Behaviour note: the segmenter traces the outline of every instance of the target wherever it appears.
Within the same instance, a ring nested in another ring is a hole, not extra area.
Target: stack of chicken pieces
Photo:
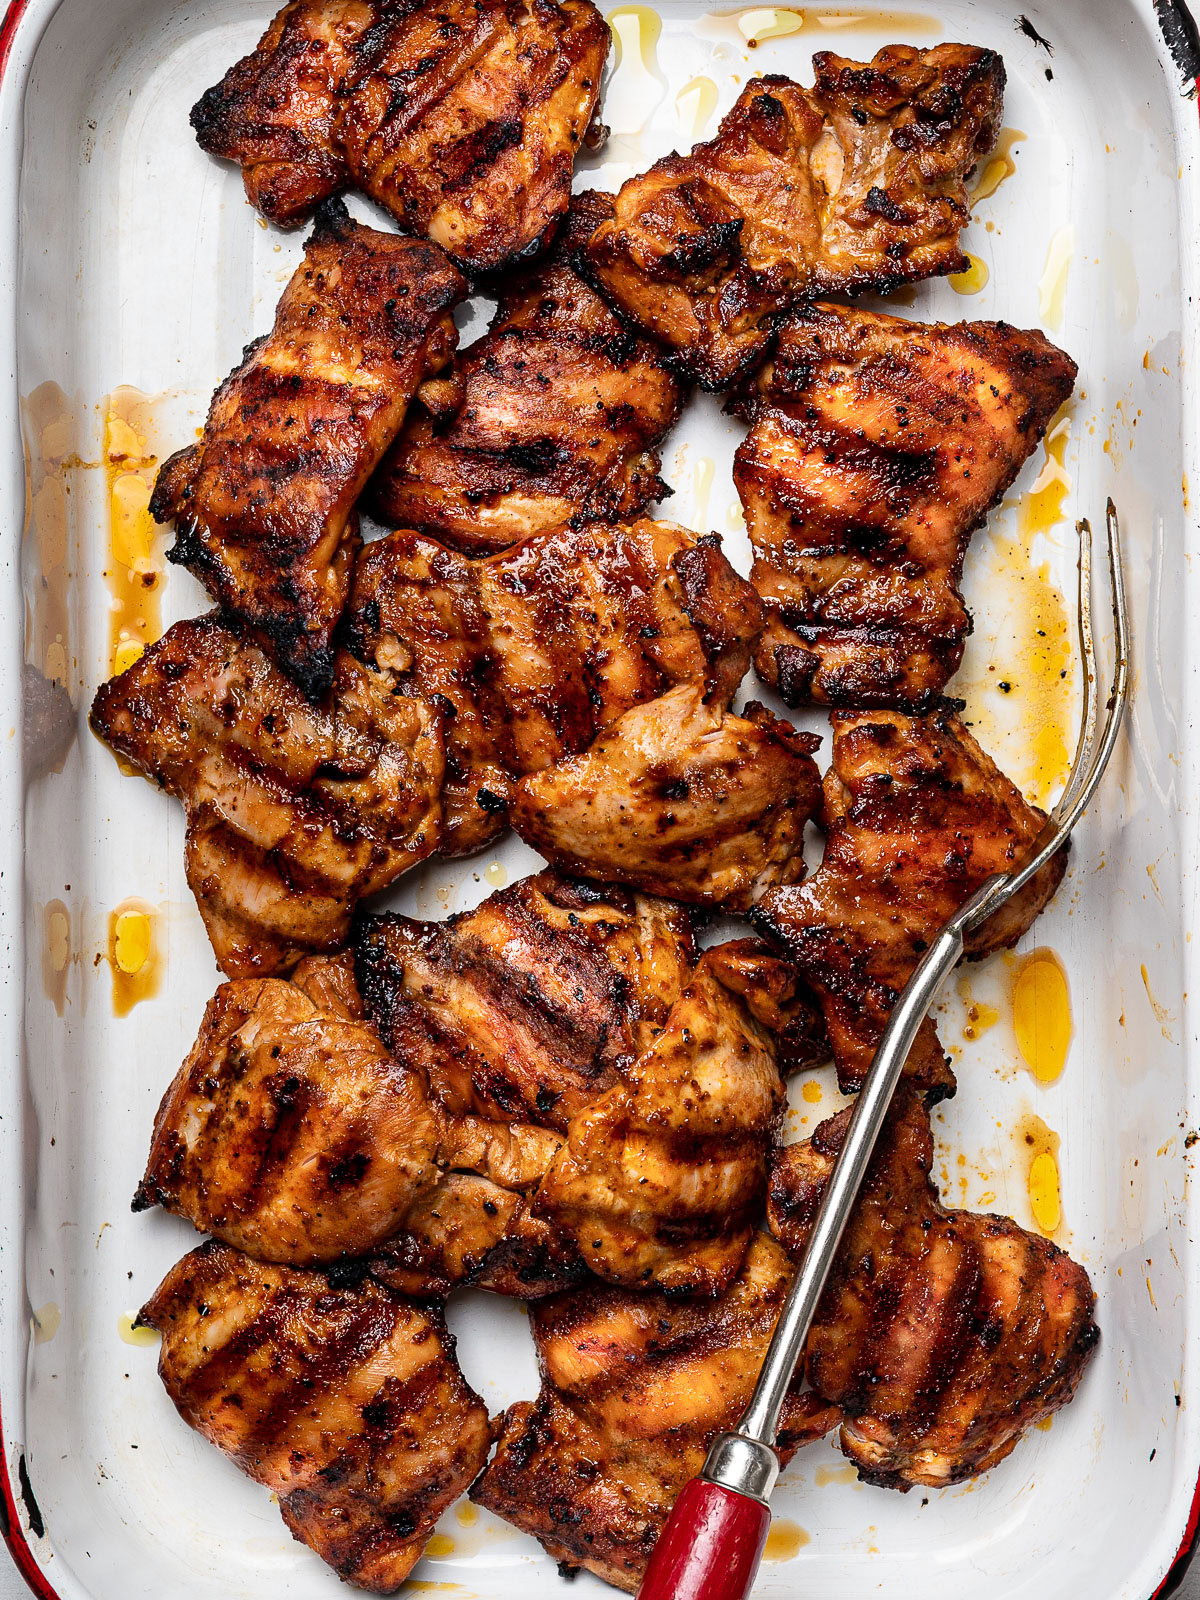
[[[1040,335],[999,324],[919,325],[821,299],[962,270],[967,175],[997,136],[1005,70],[988,49],[890,46],[866,64],[817,54],[812,89],[779,77],[751,79],[711,140],[632,179],[615,195],[570,193],[575,153],[603,134],[595,114],[609,34],[588,0],[455,0],[448,6],[293,0],[192,114],[203,148],[241,163],[250,200],[276,224],[316,223],[273,326],[217,391],[202,437],[162,467],[153,506],[216,609],[177,625],[95,696],[94,730],[186,808],[186,870],[225,981],[159,1111],[135,1207],[164,1206],[210,1237],[172,1271],[140,1315],[162,1333],[161,1377],[183,1417],[277,1495],[287,1526],[352,1584],[386,1594],[405,1581],[441,1513],[462,1493],[535,1536],[556,1559],[633,1591],[677,1492],[744,1407],[843,1135],[845,1113],[781,1149],[787,1074],[833,1056],[844,1092],[859,1086],[897,995],[934,930],[987,875],[1021,861],[1044,820],[984,754],[943,696],[970,625],[957,585],[969,536],[1013,480],[1074,383],[1074,364]],[[783,1414],[781,1457],[834,1429],[864,1479],[896,1488],[949,1485],[990,1467],[1073,1392],[1097,1336],[1084,1269],[1007,1219],[946,1210],[933,1180],[929,1106],[956,1086],[930,1020],[913,1053]],[[645,516],[664,493],[658,451],[694,383],[722,391],[749,427],[735,469],[756,560],[749,582],[731,568],[716,537]],[[494,1419],[460,1372],[440,1304],[465,1285],[530,1302],[542,1393]],[[358,908],[424,860],[477,852],[512,826],[550,866],[443,923]],[[833,758],[822,784],[810,736],[737,693],[751,664],[788,705],[830,707]],[[979,936],[973,956],[1016,941],[1058,887],[1061,856]],[[460,353],[452,313],[477,282],[499,297],[491,329]],[[354,185],[393,214],[403,233],[357,224],[337,195]],[[756,934],[701,948],[712,910],[749,916]],[[810,822],[825,830],[824,863],[806,879],[802,838]],[[359,507],[397,530],[363,543]]]

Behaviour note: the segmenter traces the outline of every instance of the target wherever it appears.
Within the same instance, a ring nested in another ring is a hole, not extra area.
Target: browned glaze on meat
[[[753,937],[723,943],[707,950],[704,958],[710,970],[725,988],[739,995],[759,1023],[772,1035],[780,1072],[787,1075],[829,1060],[831,1051],[823,1014],[816,998],[803,983],[792,964],[778,956],[771,946]]]
[[[506,281],[491,329],[458,358],[453,373],[427,382],[372,485],[372,506],[379,519],[393,527],[421,529],[471,553],[488,553],[567,522],[628,520],[669,491],[660,478],[657,445],[681,413],[684,391],[650,340],[629,331],[573,267],[579,248],[611,208],[611,197],[592,193],[575,197],[564,231],[545,265]]]
[[[260,1264],[225,1246],[209,1243],[174,1267],[138,1318],[162,1333],[159,1373],[183,1420],[226,1453],[246,1475],[276,1492],[287,1528],[346,1580],[370,1592],[393,1593],[418,1560],[439,1516],[469,1485],[487,1459],[491,1436],[486,1408],[464,1381],[440,1313],[415,1307],[376,1283],[336,1289],[323,1274]]]
[[[293,0],[278,13],[254,52],[235,65],[192,109],[192,124],[204,150],[242,164],[248,198],[264,215],[284,226],[298,224],[324,197],[353,184],[390,211],[407,230],[427,235],[472,272],[495,270],[550,238],[568,206],[575,155],[591,124],[610,43],[604,20],[587,0],[450,0],[434,8],[413,0]]]
[[[684,1482],[700,1471],[711,1439],[736,1423],[751,1393],[791,1275],[784,1254],[771,1239],[757,1234],[736,1281],[716,1300],[682,1300],[661,1294],[592,1287],[542,1302],[530,1312],[543,1386],[537,1400],[508,1409],[496,1456],[471,1491],[471,1498],[539,1540],[551,1556],[571,1568],[584,1567],[619,1588],[635,1592],[656,1539]],[[785,1403],[778,1448],[785,1463],[800,1445],[836,1425],[837,1412],[800,1393],[798,1381]]]
[[[447,364],[458,339],[450,311],[466,292],[466,282],[435,246],[353,224],[339,201],[323,210],[300,266],[280,301],[273,331],[249,347],[241,364],[216,391],[201,440],[167,460],[155,486],[150,509],[159,521],[176,523],[176,542],[168,558],[190,569],[225,609],[267,636],[278,661],[315,700],[330,686],[333,667],[332,634],[344,608],[359,540],[355,503],[400,426],[417,385]]]
[[[707,703],[704,683],[681,684],[654,701],[633,707],[601,731],[587,750],[523,779],[510,811],[510,822],[520,835],[561,871],[626,884],[685,902],[747,909],[772,885],[798,882],[804,875],[803,832],[821,802],[820,778],[811,753],[819,742],[754,703],[742,717]]]
[[[930,1175],[933,1147],[928,1114],[917,1093],[903,1085],[893,1106],[823,1297],[806,1349],[806,1374],[816,1393],[843,1412],[840,1443],[865,1480],[904,1491],[916,1484],[941,1487],[987,1471],[1010,1452],[1026,1429],[1070,1400],[1099,1334],[1093,1321],[1094,1295],[1086,1272],[1053,1244],[1018,1227],[1009,1218],[944,1209]],[[782,1150],[772,1159],[770,1225],[794,1260],[800,1259],[845,1132],[849,1110],[819,1125],[811,1141]]]
[[[715,706],[726,706],[745,672],[762,622],[755,590],[728,565],[715,535],[701,538],[673,524],[642,519],[627,527],[592,524],[534,535],[510,551],[474,561],[416,533],[398,533],[371,544],[361,553],[348,616],[357,651],[412,693],[449,704],[442,850],[453,854],[477,849],[501,831],[518,778],[586,748],[602,726],[680,682],[704,683]]]
[[[187,811],[186,870],[219,963],[231,978],[283,972],[310,951],[334,951],[345,943],[356,899],[383,888],[438,847],[444,759],[441,711],[398,693],[384,676],[343,652],[337,653],[332,707],[313,706],[256,644],[210,617],[177,623],[128,670],[99,688],[92,706],[91,727],[118,753],[183,802]]]
[[[860,1085],[897,998],[931,938],[957,907],[993,873],[1010,869],[1027,857],[1046,819],[997,768],[954,714],[944,711],[919,716],[881,711],[833,715],[833,764],[825,780],[826,845],[822,866],[806,884],[770,891],[753,913],[758,927],[779,942],[821,999],[842,1087],[846,1092]],[[1065,849],[969,940],[968,953],[977,956],[1016,942],[1055,892],[1067,865]],[[929,1024],[922,1044],[935,1067],[942,1061]]]
[[[358,930],[357,969],[368,1011],[395,1058],[422,1073],[446,1125],[445,1178],[420,1201],[373,1265],[378,1276],[409,1293],[442,1293],[464,1280],[497,1292],[528,1297],[562,1287],[583,1271],[573,1237],[532,1211],[532,1197],[575,1116],[614,1085],[666,1022],[688,979],[696,953],[687,913],[659,900],[567,881],[547,871],[492,896],[474,911],[432,924],[392,916],[364,919]]]
[[[624,1070],[620,1081],[571,1119],[564,1144],[537,1191],[535,1210],[572,1235],[589,1270],[608,1281],[632,1287],[649,1283],[668,1291],[715,1295],[725,1290],[738,1273],[761,1213],[765,1187],[765,1153],[780,1126],[785,1098],[772,1038],[737,994],[722,985],[716,967],[704,956],[651,1048]]]
[[[935,700],[959,664],[970,623],[958,586],[970,536],[1012,482],[1073,387],[1076,365],[1041,334],[998,323],[924,324],[823,303],[799,309],[783,326],[775,354],[739,398],[754,426],[736,454],[734,473],[755,555],[752,579],[764,600],[768,622],[756,656],[757,670],[791,706],[816,701],[847,707],[921,706]]]
[[[908,281],[959,271],[967,265],[957,239],[969,216],[964,177],[994,142],[1000,124],[1005,73],[998,53],[946,43],[928,51],[893,44],[864,65],[824,52],[814,55],[815,88],[807,90],[785,76],[750,80],[714,137],[685,155],[671,154],[621,187],[612,220],[600,225],[588,248],[592,271],[621,311],[669,346],[681,369],[709,388],[725,387],[763,353],[778,315],[802,298],[844,291],[886,290]]]

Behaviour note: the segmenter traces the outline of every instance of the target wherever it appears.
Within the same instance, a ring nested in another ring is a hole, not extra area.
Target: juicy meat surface
[[[564,1144],[538,1188],[534,1208],[572,1236],[589,1270],[607,1281],[632,1287],[651,1284],[666,1291],[713,1295],[725,1291],[738,1273],[755,1231],[764,1198],[766,1150],[781,1126],[785,1097],[772,1038],[737,994],[721,984],[718,965],[706,953],[650,1048],[623,1071],[620,1081],[571,1119]]]
[[[970,536],[1015,478],[1074,385],[1076,365],[1042,335],[996,323],[927,324],[821,303],[801,308],[783,325],[774,355],[739,398],[753,425],[735,457],[734,476],[754,551],[753,581],[764,601],[767,623],[756,657],[757,672],[791,705],[818,702],[856,708],[922,705],[935,700],[959,665],[970,621],[958,587]]]
[[[570,1568],[584,1567],[622,1590],[636,1591],[655,1541],[683,1484],[700,1471],[711,1439],[736,1423],[749,1398],[790,1279],[786,1258],[773,1240],[757,1234],[735,1283],[718,1299],[693,1300],[594,1286],[542,1302],[530,1311],[543,1388],[535,1402],[513,1405],[505,1414],[497,1453],[471,1492],[472,1499],[538,1539],[550,1555]],[[828,1431],[838,1413],[799,1393],[798,1380],[785,1402],[778,1448],[785,1463],[799,1445]]]
[[[346,603],[359,536],[355,503],[403,421],[410,399],[423,380],[446,365],[458,342],[451,311],[467,292],[466,281],[435,246],[355,224],[339,201],[324,208],[300,266],[282,295],[272,332],[249,346],[242,362],[216,391],[200,441],[169,458],[160,472],[150,506],[155,518],[177,525],[170,559],[190,569],[225,609],[267,637],[278,662],[316,699],[330,686],[333,667],[332,635]]]
[[[703,683],[682,684],[655,700],[633,707],[601,731],[587,750],[523,779],[509,814],[515,831],[560,870],[604,881],[619,882],[685,902],[746,910],[774,885],[796,882],[804,876],[803,839],[805,824],[820,808],[821,782],[811,752],[819,742],[755,704],[742,717],[707,703]]]
[[[946,43],[926,52],[902,45],[887,46],[865,65],[823,51],[814,56],[815,87],[810,90],[785,77],[757,77],[749,82],[713,138],[684,155],[670,154],[620,189],[613,218],[600,225],[587,248],[593,274],[621,311],[668,346],[681,369],[708,388],[724,388],[762,354],[780,314],[802,298],[871,289],[884,292],[902,283],[965,269],[957,235],[970,217],[964,177],[993,144],[1000,125],[1005,73],[998,53]]]
[[[376,1593],[394,1593],[417,1562],[440,1514],[465,1491],[487,1459],[491,1440],[487,1410],[460,1374],[452,1340],[438,1311],[412,1305],[371,1281],[353,1289],[335,1289],[324,1275],[254,1262],[227,1246],[208,1243],[174,1266],[137,1319],[162,1333],[159,1373],[183,1420],[230,1457],[245,1474],[276,1493],[287,1528],[349,1583]]]
[[[696,955],[690,920],[682,910],[660,900],[568,881],[546,871],[487,898],[477,909],[440,923],[421,923],[395,916],[363,919],[357,935],[357,971],[368,1012],[395,1059],[422,1073],[445,1127],[445,1178],[417,1204],[374,1263],[374,1272],[405,1293],[443,1293],[461,1281],[526,1298],[565,1286],[584,1270],[573,1236],[533,1210],[533,1197],[577,1114],[621,1080],[622,1072],[648,1049],[684,990]]]
[[[905,1490],[916,1484],[939,1488],[984,1472],[1008,1455],[1026,1429],[1070,1400],[1099,1335],[1093,1320],[1094,1295],[1086,1272],[1048,1240],[1025,1231],[1009,1218],[944,1209],[930,1175],[934,1151],[928,1113],[915,1091],[900,1087],[820,1305],[806,1349],[806,1374],[816,1394],[842,1411],[841,1447],[868,1482]],[[849,1110],[819,1125],[811,1141],[777,1152],[771,1165],[770,1226],[793,1259],[801,1259],[822,1194],[845,1136]]]
[[[209,616],[177,623],[130,668],[99,688],[92,706],[91,726],[115,751],[183,802],[187,813],[186,871],[221,968],[233,979],[286,971],[308,952],[337,950],[345,943],[355,901],[383,888],[438,847],[445,754],[440,710],[394,692],[390,681],[344,652],[337,653],[332,707],[312,705],[256,644]]]
[[[986,878],[1026,860],[1045,822],[1045,814],[1027,802],[979,746],[959,719],[945,710],[921,716],[881,711],[833,714],[833,764],[824,781],[826,840],[822,866],[805,884],[770,891],[753,911],[756,925],[780,945],[821,1000],[843,1091],[859,1087],[899,994],[933,935]],[[1058,887],[1067,864],[1064,848],[1014,898],[971,937],[967,953],[977,957],[1014,943],[1028,928]],[[936,1065],[941,1061],[929,1025],[925,1042]]]
[[[297,224],[323,199],[352,184],[388,210],[406,230],[426,235],[472,272],[492,271],[547,241],[568,207],[575,155],[591,124],[609,46],[609,32],[599,13],[585,0],[455,0],[432,8],[413,0],[294,0],[278,13],[257,47],[198,101],[191,120],[203,150],[241,163],[248,198],[265,216],[284,226]]]
[[[675,525],[642,519],[627,527],[592,524],[534,535],[509,551],[473,561],[418,533],[396,533],[369,545],[360,557],[350,605],[350,627],[357,651],[412,693],[453,707],[447,728],[447,777],[443,797],[443,851],[466,854],[500,833],[519,778],[587,748],[599,730],[627,710],[682,682],[706,684],[714,705],[727,706],[748,666],[761,625],[761,606],[753,587],[729,566],[716,536],[699,537]]]
[[[628,521],[666,493],[657,446],[679,416],[685,393],[651,340],[630,331],[574,268],[578,250],[611,207],[611,197],[593,193],[575,196],[566,225],[546,263],[506,281],[490,331],[459,355],[452,373],[425,383],[397,441],[372,481],[373,511],[386,525],[428,532],[467,552],[486,554],[565,523]]]
[[[816,998],[802,981],[793,965],[782,958],[763,940],[742,937],[705,950],[705,963],[724,987],[740,997],[755,1018],[772,1036],[779,1070],[785,1076],[828,1061],[831,1053],[823,1014]]]

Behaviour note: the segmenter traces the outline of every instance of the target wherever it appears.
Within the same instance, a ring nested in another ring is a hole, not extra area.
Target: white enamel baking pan
[[[889,39],[962,39],[1004,52],[1013,174],[980,201],[966,243],[987,269],[987,283],[924,285],[904,300],[914,317],[996,317],[1047,328],[1080,362],[1077,400],[971,552],[967,591],[978,621],[958,686],[982,740],[1032,794],[1051,792],[1072,736],[1074,661],[1069,649],[1074,519],[1115,498],[1125,523],[1136,630],[1135,696],[1127,740],[1079,838],[1067,884],[1025,944],[1055,951],[1069,978],[1074,1032],[1064,1071],[1044,1085],[1021,1064],[1012,1022],[1013,957],[974,968],[943,1008],[962,1088],[937,1122],[947,1197],[1034,1225],[1026,1134],[1056,1155],[1062,1192],[1057,1238],[1086,1263],[1097,1285],[1103,1340],[1074,1403],[977,1485],[908,1497],[859,1485],[828,1442],[801,1452],[776,1497],[784,1532],[759,1581],[762,1596],[922,1595],[922,1600],[1148,1600],[1194,1539],[1200,1455],[1200,1262],[1190,1131],[1200,1126],[1196,951],[1190,942],[1197,886],[1200,425],[1200,118],[1186,92],[1198,69],[1187,11],[1164,0],[1042,0],[1020,27],[1010,0],[950,0],[913,12],[708,13],[692,0],[663,0],[659,38],[651,13],[614,17],[624,46],[607,94],[613,138],[579,183],[607,187],[713,126],[753,71],[807,73],[815,48],[866,58]],[[4,521],[0,695],[0,907],[5,951],[0,1112],[0,1507],[17,1561],[37,1594],[71,1600],[330,1598],[338,1581],[286,1533],[271,1500],[182,1425],[157,1384],[154,1349],[126,1343],[127,1319],[194,1238],[178,1220],[129,1213],[155,1105],[188,1046],[218,976],[183,879],[180,809],[119,769],[86,730],[86,708],[110,661],[111,521],[103,460],[106,395],[128,384],[148,395],[135,450],[160,455],[192,438],[213,387],[269,318],[301,243],[263,227],[244,203],[238,174],[201,155],[186,124],[189,105],[261,32],[273,0],[15,0],[0,31],[0,270],[9,315],[0,326],[0,366],[9,385],[0,460]],[[449,1516],[415,1587],[500,1600],[565,1593],[536,1544],[491,1519]],[[694,404],[665,452],[678,520],[723,532],[734,561],[747,565],[728,468],[740,430],[708,399]],[[467,1374],[496,1411],[537,1387],[525,1318],[515,1305],[464,1294],[449,1308]],[[477,861],[432,868],[402,884],[394,903],[428,917],[464,907],[535,861],[512,843]],[[123,1017],[114,1016],[109,914],[132,898],[152,908],[162,986]],[[836,1101],[818,1073],[796,1097],[793,1132],[801,1137]],[[199,588],[174,569],[166,580],[164,621],[201,609]],[[578,1600],[603,1587],[581,1576]]]

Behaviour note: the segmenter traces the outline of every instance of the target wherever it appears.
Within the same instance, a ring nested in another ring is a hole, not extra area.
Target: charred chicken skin
[[[824,783],[826,840],[823,864],[806,884],[769,891],[752,914],[757,926],[780,945],[821,1000],[843,1091],[859,1088],[899,994],[932,937],[953,912],[992,874],[1008,870],[1028,857],[1045,821],[1044,813],[1027,803],[955,716],[945,711],[919,716],[883,711],[833,715],[833,763]],[[1017,942],[1052,896],[1066,868],[1064,848],[1010,902],[971,937],[967,954],[978,957]],[[942,1061],[929,1024],[909,1067],[925,1082]]]
[[[159,1373],[183,1420],[226,1453],[246,1475],[276,1492],[285,1523],[293,1534],[354,1586],[385,1595],[397,1591],[417,1562],[440,1514],[465,1491],[488,1457],[491,1439],[487,1409],[465,1382],[440,1313],[413,1305],[369,1280],[352,1289],[336,1288],[321,1274],[258,1263],[223,1245],[208,1243],[174,1267],[138,1318],[162,1334]]]
[[[520,835],[561,871],[625,884],[686,902],[746,910],[772,886],[796,882],[804,876],[803,837],[805,825],[820,806],[821,782],[811,752],[819,742],[753,703],[742,717],[708,704],[703,683],[680,685],[651,702],[633,707],[601,731],[588,749],[526,778],[518,789],[509,820]]]
[[[683,1484],[701,1470],[710,1440],[736,1423],[749,1398],[791,1276],[785,1256],[773,1240],[757,1234],[735,1281],[719,1299],[694,1300],[594,1286],[542,1302],[530,1312],[543,1386],[536,1402],[513,1405],[505,1415],[497,1453],[471,1492],[472,1499],[538,1539],[550,1555],[570,1569],[584,1567],[619,1588],[635,1592],[657,1537]],[[798,1379],[785,1403],[777,1448],[786,1463],[799,1445],[826,1432],[838,1421],[837,1411],[801,1393]]]
[[[575,197],[567,223],[546,264],[506,281],[490,331],[460,355],[452,372],[423,384],[401,435],[372,481],[372,506],[378,518],[389,526],[426,531],[467,552],[488,554],[565,523],[628,521],[666,493],[657,445],[680,415],[683,387],[666,369],[658,346],[629,330],[573,267],[580,246],[612,207],[609,196],[587,194]]]
[[[454,0],[435,8],[410,0],[293,0],[279,12],[256,48],[200,99],[191,119],[203,150],[242,164],[248,198],[265,216],[286,227],[301,222],[321,200],[353,184],[387,209],[406,230],[427,235],[472,273],[495,270],[548,241],[568,207],[575,155],[591,124],[609,46],[608,27],[588,0]]]
[[[359,542],[355,502],[399,429],[417,386],[447,363],[457,344],[451,309],[466,294],[467,283],[435,246],[357,225],[338,201],[326,207],[278,309],[273,332],[249,346],[242,363],[216,391],[201,440],[167,460],[155,487],[150,509],[157,520],[176,524],[176,542],[168,557],[193,572],[223,608],[265,635],[280,665],[316,700],[330,687],[333,668],[332,635],[345,605]]]
[[[919,707],[936,699],[959,664],[970,623],[958,586],[970,536],[1011,483],[1073,387],[1076,365],[1041,335],[998,323],[926,324],[825,304],[803,307],[785,322],[773,357],[741,394],[738,405],[754,424],[735,457],[734,475],[755,555],[752,579],[764,601],[767,623],[756,657],[757,671],[791,706],[817,701],[845,707]]]
[[[674,524],[641,520],[627,527],[592,524],[535,535],[507,552],[474,562],[416,533],[398,533],[368,545],[359,562],[348,617],[356,650],[407,691],[449,706],[442,848],[450,854],[474,851],[501,832],[519,778],[587,748],[599,730],[627,711],[681,682],[704,684],[712,706],[727,707],[749,663],[762,624],[757,593],[728,565],[716,536],[699,538]]]
[[[901,1085],[817,1313],[806,1351],[806,1374],[814,1392],[842,1412],[840,1445],[868,1482],[905,1490],[916,1484],[940,1488],[986,1471],[1008,1455],[1027,1428],[1070,1401],[1099,1335],[1093,1320],[1094,1295],[1086,1272],[1048,1240],[1024,1231],[1008,1218],[944,1209],[931,1178],[933,1144],[927,1110],[913,1089]],[[849,1110],[819,1125],[811,1141],[778,1152],[772,1160],[769,1224],[794,1260],[802,1257],[821,1196],[845,1136]]]
[[[799,300],[837,292],[885,291],[905,282],[963,270],[967,264],[957,237],[970,217],[964,177],[993,144],[1000,125],[1005,74],[996,52],[946,43],[927,51],[894,44],[864,65],[822,51],[813,58],[816,83],[811,91],[784,77],[752,78],[712,139],[685,155],[671,154],[621,187],[612,219],[601,224],[587,247],[591,271],[618,309],[668,346],[680,369],[708,388],[724,388],[763,354],[778,316]]]
[[[98,689],[92,708],[91,726],[115,751],[183,802],[187,813],[186,870],[219,964],[233,979],[286,971],[309,952],[337,950],[346,942],[355,901],[383,888],[438,847],[444,760],[442,714],[436,708],[394,692],[389,680],[342,651],[336,656],[333,707],[313,706],[255,643],[210,617],[177,623],[130,668]]]

